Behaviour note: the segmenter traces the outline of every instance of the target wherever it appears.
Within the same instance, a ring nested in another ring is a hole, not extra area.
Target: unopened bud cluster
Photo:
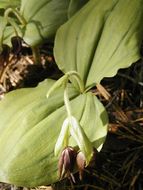
[[[76,182],[75,181],[74,178],[72,174],[74,168],[75,160],[76,162],[77,151],[71,147],[66,147],[62,152],[60,156],[58,165],[59,175],[60,179],[63,178],[67,176],[67,177],[71,177],[72,181]]]
[[[75,117],[71,116],[68,116],[64,121],[62,126],[61,131],[57,140],[54,151],[56,156],[60,154],[61,153],[59,161],[59,174],[60,178],[62,178],[66,175],[71,177],[74,182],[74,179],[72,175],[73,168],[76,162],[80,175],[80,180],[82,177],[82,173],[85,167],[88,166],[93,156],[93,148],[92,144],[86,135],[83,129],[80,125],[80,124]],[[79,148],[79,150],[78,152],[71,147],[69,145],[69,139],[70,135],[75,140]]]
[[[72,173],[76,164],[77,167],[79,172],[79,179],[82,180],[84,168],[86,167],[86,160],[85,156],[81,151],[79,152],[73,148],[68,146],[68,147],[65,148],[62,152],[60,156],[58,166],[59,174],[59,178],[61,179],[65,177],[67,177],[71,178],[71,179],[75,184],[75,180],[74,177]]]

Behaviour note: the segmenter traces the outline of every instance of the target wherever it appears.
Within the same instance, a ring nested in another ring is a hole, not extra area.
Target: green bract
[[[139,51],[143,32],[143,28],[141,25],[143,18],[143,0],[125,0],[90,0],[83,8],[59,29],[56,35],[55,45],[54,52],[57,63],[60,69],[65,73],[69,71],[74,70],[78,72],[83,80],[87,87],[93,86],[100,82],[104,77],[110,77],[116,74],[118,69],[128,67],[132,63],[136,61],[141,57]]]
[[[14,184],[21,186],[34,186],[52,183],[58,181],[58,174],[57,169],[58,157],[54,157],[54,148],[60,132],[63,122],[67,116],[66,114],[63,97],[63,88],[61,87],[56,89],[48,99],[46,97],[47,88],[48,89],[56,82],[52,80],[46,80],[39,85],[38,87],[34,88],[17,90],[10,93],[6,96],[4,100],[0,102],[0,126],[0,150],[3,154],[0,154],[0,181],[8,182]],[[100,149],[105,139],[107,132],[108,117],[104,107],[97,98],[90,93],[80,94],[76,90],[72,85],[68,85],[69,96],[73,114],[80,123],[89,139],[97,149]],[[72,146],[77,146],[77,144],[73,138],[69,138],[69,144]]]
[[[78,146],[80,151],[84,154],[86,162],[86,166],[88,166],[93,156],[93,147],[91,142],[85,133],[83,129],[80,124],[75,117],[72,116],[68,118],[69,122],[69,128],[71,136],[73,137]]]

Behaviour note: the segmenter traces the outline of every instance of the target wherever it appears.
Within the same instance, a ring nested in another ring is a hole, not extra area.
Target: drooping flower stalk
[[[50,88],[47,94],[47,97],[49,97],[51,93],[62,85],[64,85],[64,100],[65,106],[67,113],[67,117],[64,121],[58,138],[56,143],[54,151],[55,155],[57,155],[61,152],[67,147],[69,146],[69,137],[72,136],[76,142],[79,148],[79,152],[80,151],[84,154],[85,158],[85,165],[86,167],[89,163],[93,155],[93,148],[92,144],[88,138],[78,120],[73,116],[69,98],[68,93],[68,82],[69,78],[73,77],[77,82],[79,87],[80,93],[84,93],[84,85],[79,75],[76,71],[71,71],[67,73],[54,84],[51,89]]]

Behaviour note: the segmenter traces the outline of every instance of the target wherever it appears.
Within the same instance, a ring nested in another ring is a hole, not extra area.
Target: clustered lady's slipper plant
[[[140,58],[140,47],[142,39],[143,29],[142,25],[143,15],[143,0],[99,0],[78,1],[72,0],[35,0],[24,0],[18,1],[14,1],[18,5],[16,17],[6,12],[7,17],[3,17],[1,12],[1,20],[0,39],[1,43],[7,44],[14,31],[30,45],[35,48],[39,44],[45,39],[49,38],[55,34],[54,43],[54,56],[59,69],[63,71],[64,75],[57,81],[49,79],[42,82],[35,88],[21,89],[8,93],[0,103],[0,150],[2,153],[0,156],[0,181],[11,183],[17,185],[30,187],[47,184],[56,183],[61,178],[68,176],[74,181],[72,172],[78,170],[70,165],[76,162],[82,179],[82,171],[90,162],[95,150],[100,151],[107,135],[108,120],[108,116],[105,108],[95,95],[92,93],[91,89],[97,87],[99,88],[101,80],[105,77],[110,77],[115,75],[118,69],[127,67]],[[25,25],[16,20],[19,18],[19,14],[27,21]],[[9,4],[7,8],[16,9]],[[4,0],[5,3],[10,1]]]

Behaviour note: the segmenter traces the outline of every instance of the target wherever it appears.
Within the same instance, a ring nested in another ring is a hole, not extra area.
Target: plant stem
[[[64,101],[68,117],[71,117],[72,116],[71,111],[70,103],[68,93],[68,83],[69,77],[73,76],[76,80],[79,86],[80,92],[83,93],[85,88],[84,87],[83,81],[81,79],[79,75],[76,71],[72,71],[68,72],[56,82],[48,92],[47,95],[47,99],[53,91],[63,84],[64,86]],[[37,56],[37,52],[36,54],[37,49],[33,48],[35,49],[33,49],[36,56]]]
[[[71,117],[72,116],[71,112],[71,108],[69,99],[67,86],[67,82],[65,83],[64,96],[64,101],[67,112],[68,117]]]
[[[27,23],[23,16],[19,13],[19,11],[13,8],[9,8],[4,12],[4,16],[7,21],[8,22],[9,22],[14,29],[16,36],[21,36],[22,38],[22,30],[19,24],[18,25],[14,18],[10,17],[9,16],[10,13],[13,13],[16,17],[20,23],[21,24],[24,26],[26,26]]]
[[[6,18],[8,18],[10,13],[13,13],[17,18],[21,24],[25,26],[27,23],[25,19],[19,12],[18,10],[17,12],[17,10],[13,8],[9,8],[5,11],[4,16]]]
[[[40,64],[41,60],[39,48],[38,46],[34,46],[36,47],[31,47],[33,55],[33,56],[35,63],[36,64]]]
[[[7,18],[7,20],[11,25],[13,28],[16,35],[17,36],[22,36],[22,31],[19,25],[11,18]]]
[[[71,112],[71,108],[68,94],[68,87],[67,89],[68,79],[72,76],[73,76],[77,82],[81,93],[83,93],[85,89],[84,86],[83,82],[79,74],[75,71],[70,71],[65,74],[68,76],[66,80],[65,82],[64,80],[65,85],[64,94],[64,101],[68,116],[71,117],[72,116]]]
[[[84,84],[79,74],[75,71],[70,71],[66,73],[69,77],[72,76],[74,77],[77,82],[81,93],[83,93],[85,89]]]

